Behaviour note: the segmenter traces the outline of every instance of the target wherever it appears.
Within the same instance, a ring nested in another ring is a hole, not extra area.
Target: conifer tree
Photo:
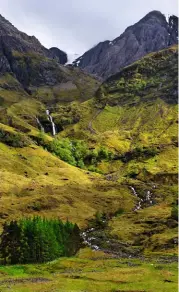
[[[45,262],[53,260],[58,257],[63,256],[69,256],[75,254],[79,247],[81,242],[80,235],[80,231],[77,225],[70,222],[68,220],[64,223],[60,220],[54,219],[52,220],[39,217],[32,218],[25,218],[18,221],[12,221],[8,224],[4,224],[3,231],[1,235],[0,248],[0,256],[3,260],[4,264],[8,263],[12,264],[23,263],[36,263]]]

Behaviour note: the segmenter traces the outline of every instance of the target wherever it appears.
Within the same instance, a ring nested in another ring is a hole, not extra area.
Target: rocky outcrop
[[[14,59],[17,54],[37,54],[43,57],[47,57],[51,59],[55,59],[59,64],[63,64],[67,62],[67,57],[66,53],[62,51],[57,48],[53,48],[49,49],[49,50],[42,45],[35,36],[30,36],[20,31],[16,28],[7,20],[0,14],[0,73],[9,72],[13,72],[14,63]]]
[[[166,18],[161,12],[157,11],[152,11],[143,18],[137,23],[127,28],[122,35],[112,41],[107,41],[99,43],[98,45],[88,51],[83,55],[75,60],[73,63],[74,66],[82,68],[89,73],[94,74],[105,79],[110,76],[116,73],[121,69],[139,59],[148,53],[158,51],[171,45],[177,43],[178,39],[178,18],[175,16],[170,16],[168,20]]]
[[[49,49],[54,59],[58,61],[57,62],[64,65],[66,62],[67,64],[68,59],[67,58],[67,54],[63,51],[55,47],[53,47]]]
[[[20,31],[16,28],[7,20],[1,15],[0,16],[0,41],[1,49],[3,48],[4,49],[10,51],[8,52],[17,51],[22,53],[33,52],[38,53],[44,56],[50,56],[50,51],[43,46],[41,44],[35,36],[29,36],[26,34]]]
[[[59,97],[59,99],[68,100],[72,100],[77,97],[81,100],[91,98],[94,94],[94,92],[97,88],[99,83],[92,77],[91,77],[85,72],[77,68],[61,66],[67,62],[67,54],[59,49],[55,47],[48,49],[41,45],[41,43],[33,36],[29,36],[15,28],[10,22],[0,15],[0,77],[6,73],[10,73],[14,80],[18,80],[18,90],[20,84],[27,93],[33,94],[37,92],[39,87],[45,87],[52,96],[52,99]],[[13,86],[8,81],[4,83],[0,87],[5,86],[10,90]],[[54,92],[51,88],[55,86]],[[51,87],[48,90],[47,87]]]

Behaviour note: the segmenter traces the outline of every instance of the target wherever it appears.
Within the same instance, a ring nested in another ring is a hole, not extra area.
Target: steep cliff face
[[[118,72],[122,68],[130,64],[139,59],[148,53],[158,51],[171,45],[177,43],[178,39],[178,18],[174,16],[169,17],[168,21],[162,13],[158,11],[152,11],[143,18],[137,23],[127,28],[124,33],[112,41],[107,41],[99,43],[99,44],[74,61],[73,65],[84,69],[88,72],[96,75],[105,79],[110,76]]]
[[[65,52],[55,47],[50,48],[49,50],[52,54],[54,59],[56,59],[58,63],[62,64],[63,66],[66,62],[67,63],[68,60],[67,55]]]
[[[14,74],[17,79],[21,82],[24,88],[28,88],[30,84],[35,85],[40,85],[42,82],[48,85],[57,83],[59,80],[59,72],[55,78],[53,72],[57,69],[59,64],[63,64],[66,62],[67,58],[66,54],[57,48],[52,48],[49,50],[44,47],[41,44],[35,36],[29,36],[15,28],[10,22],[0,15],[0,73],[3,74],[8,72]],[[61,73],[60,75],[65,75]],[[63,78],[61,76],[60,80]]]
[[[52,48],[48,50],[48,49],[43,46],[35,36],[29,36],[26,34],[20,31],[16,28],[7,20],[1,15],[0,16],[0,52],[7,57],[14,51],[17,51],[23,53],[37,53],[43,56],[51,58],[57,57],[57,61],[61,64],[63,64],[67,62],[67,57],[66,53],[57,48]]]
[[[63,98],[63,101],[82,100],[92,97],[94,92],[98,86],[98,82],[87,74],[82,72],[82,70],[75,68],[68,68],[61,65],[67,63],[67,54],[59,49],[55,47],[48,50],[33,36],[29,36],[15,28],[10,22],[0,15],[0,80],[2,77],[1,87],[4,89],[12,89],[12,85],[8,80],[12,81],[12,77],[18,81],[18,89],[20,85],[28,93],[36,95],[38,98],[48,100],[53,104],[54,98],[57,102]],[[17,89],[17,81],[15,86]]]

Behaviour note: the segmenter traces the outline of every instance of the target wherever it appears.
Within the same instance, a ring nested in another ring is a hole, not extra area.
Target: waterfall
[[[130,186],[131,189],[135,197],[136,196],[139,200],[136,205],[134,211],[136,211],[142,209],[143,205],[142,207],[143,199],[139,197],[134,187]]]
[[[49,110],[46,110],[47,119],[50,120],[49,115],[50,114]]]
[[[52,125],[52,133],[55,137],[56,133],[55,125],[51,116],[52,115],[49,115],[50,121]]]
[[[137,193],[134,187],[130,186],[130,188],[132,191],[135,197],[137,197],[139,199],[135,207],[134,211],[136,211],[144,208],[144,204],[153,205],[154,201],[153,203],[152,196],[152,192],[149,190],[147,191],[144,199],[140,198]]]
[[[47,117],[50,122],[51,122],[52,128],[52,133],[54,137],[56,134],[56,127],[54,121],[53,123],[53,119],[51,115],[50,116],[50,112],[47,108],[46,113]]]
[[[152,193],[149,191],[147,191],[146,197],[146,201],[148,201],[151,205],[153,203],[152,198]]]
[[[91,233],[95,231],[95,228],[91,228],[81,233],[81,236],[83,240],[83,243],[87,246],[88,246],[93,250],[100,250],[100,247],[99,246],[92,243],[96,238],[94,236],[90,236]]]
[[[39,126],[41,130],[41,131],[45,132],[44,128],[38,118],[36,118],[37,123]]]

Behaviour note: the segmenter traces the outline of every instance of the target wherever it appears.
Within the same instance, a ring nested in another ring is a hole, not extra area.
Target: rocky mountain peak
[[[120,36],[111,41],[107,41],[101,42],[74,61],[73,64],[74,66],[81,67],[89,73],[94,74],[105,79],[121,70],[124,67],[130,64],[151,52],[155,52],[168,47],[171,45],[176,44],[178,40],[178,17],[174,16],[170,16],[167,22],[166,16],[159,11],[151,11],[138,22],[133,25],[128,27]]]
[[[63,64],[67,63],[68,60],[67,55],[65,52],[56,47],[53,47],[49,49],[52,55],[59,63],[65,65]]]
[[[145,22],[149,20],[154,19],[162,22],[166,22],[166,20],[165,15],[160,12],[161,11],[154,10],[150,12],[143,17],[139,22],[139,23],[141,22]]]
[[[10,61],[9,58],[12,58],[12,54],[13,52],[24,53],[37,53],[46,57],[52,58],[53,60],[56,56],[57,63],[58,61],[61,65],[62,64],[66,63],[66,59],[67,59],[66,53],[57,48],[53,48],[49,50],[42,45],[38,39],[34,36],[30,36],[25,33],[18,30],[17,28],[1,15],[0,16],[0,49],[1,55],[8,59],[8,63]]]
[[[0,35],[7,34],[12,35],[10,34],[14,34],[13,33],[18,31],[11,23],[0,14]]]

